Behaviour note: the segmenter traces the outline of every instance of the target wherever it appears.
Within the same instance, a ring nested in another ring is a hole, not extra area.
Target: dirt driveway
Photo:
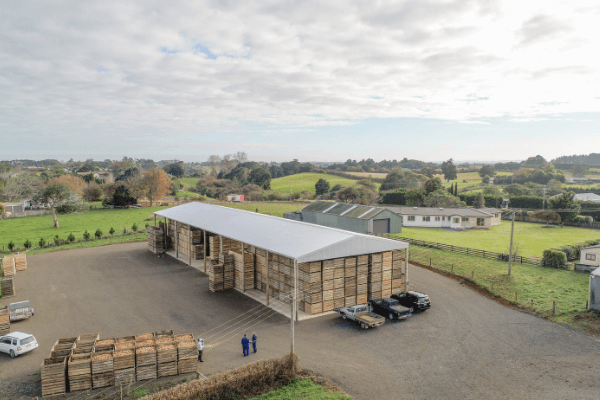
[[[600,342],[594,337],[500,305],[449,279],[415,266],[410,273],[411,288],[429,293],[433,308],[404,322],[387,323],[379,329],[364,331],[336,316],[327,316],[296,323],[296,350],[303,366],[330,377],[356,399],[598,399],[600,391]],[[281,315],[275,315],[260,323],[268,315],[256,302],[236,292],[214,294],[208,290],[208,278],[198,271],[170,258],[157,258],[148,252],[144,243],[137,243],[58,252],[28,257],[28,270],[17,275],[15,281],[17,296],[2,303],[29,299],[37,311],[32,319],[15,323],[11,329],[35,334],[41,347],[35,351],[14,359],[0,354],[0,398],[31,398],[39,394],[39,375],[34,374],[56,339],[84,333],[100,333],[101,337],[115,337],[167,329],[204,336],[210,345],[218,345],[208,350],[201,371],[205,374],[223,371],[258,359],[283,355],[290,347],[289,321]],[[242,332],[259,336],[259,352],[247,358],[242,357],[240,341]]]

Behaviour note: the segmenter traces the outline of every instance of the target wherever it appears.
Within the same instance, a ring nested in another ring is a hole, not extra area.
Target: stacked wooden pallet
[[[10,333],[10,316],[8,306],[3,306],[5,307],[0,307],[0,336]]]
[[[191,250],[193,259],[199,259],[203,257],[203,233],[202,231],[184,224],[178,224],[177,248],[180,255],[189,256]]]
[[[220,252],[220,237],[218,236],[210,236],[208,240],[210,253],[209,251],[210,259],[213,261],[218,261]]]
[[[13,276],[8,276],[0,279],[0,291],[1,295],[5,298],[12,297],[16,294],[15,291],[14,287]]]
[[[208,264],[209,289],[209,290],[213,292],[219,292],[224,290],[224,268],[223,264],[220,264],[212,262]]]
[[[219,259],[219,263],[223,265],[223,289],[226,290],[233,289],[234,285],[234,266],[233,253],[229,251],[225,253],[220,254]]]
[[[148,238],[148,242],[149,250],[155,254],[161,254],[166,251],[165,240],[165,234],[163,226],[165,224],[157,226],[147,226]]]
[[[382,253],[382,289],[381,298],[387,298],[391,297],[392,291],[391,293],[392,287],[392,251]]]
[[[157,378],[157,361],[156,348],[154,344],[154,339],[138,342],[136,339],[136,379],[137,381]]]
[[[334,273],[334,309],[344,308],[345,304],[345,263],[343,258],[333,259]]]
[[[116,339],[114,357],[113,356],[114,368],[115,385],[126,385],[136,381],[135,372],[135,339],[133,336],[127,337]]]
[[[91,365],[92,371],[92,384],[94,389],[109,386],[114,386],[115,382],[114,371],[114,357],[113,359],[114,351],[112,350],[105,351],[95,352],[92,355],[92,361]]]
[[[57,340],[51,350],[51,358],[64,357],[69,357],[77,339],[76,336],[72,338],[64,338]]]
[[[255,280],[255,255],[246,251],[243,255],[233,252],[229,252],[233,255],[234,273],[234,287],[240,290],[249,290],[255,288],[254,278]]]
[[[361,255],[357,257],[357,301],[356,299],[357,304],[365,304],[368,300],[368,293],[369,257],[368,255]]]
[[[70,356],[67,364],[69,385],[71,391],[77,391],[92,389],[92,382],[91,359],[92,353],[74,353],[78,349],[74,348]]]
[[[368,300],[381,298],[382,290],[382,272],[383,262],[381,253],[375,253],[369,255],[370,260],[369,261],[368,289]]]
[[[178,354],[178,373],[181,374],[195,372],[197,367],[197,347],[192,335],[192,340],[182,341],[178,342],[177,346]]]
[[[27,263],[26,254],[18,254],[14,256],[15,267],[16,271],[23,271],[27,269]]]
[[[99,338],[99,334],[83,334],[78,337],[74,347],[79,350],[81,350],[76,353],[91,353],[94,347],[96,342]]]
[[[323,291],[322,278],[322,266],[320,261],[316,262],[302,263],[298,264],[298,278],[299,300],[299,309],[302,311],[313,314],[325,311],[329,311],[329,306],[333,307],[333,299],[325,301],[325,292]]]
[[[14,257],[15,256],[11,255],[9,256],[5,256],[2,261],[3,271],[5,277],[12,276],[16,275],[16,270]]]
[[[66,366],[67,356],[59,356],[61,357],[48,358],[44,359],[41,365],[41,369],[40,373],[41,377],[42,395],[44,397],[50,397],[66,394],[66,384],[67,380],[66,373]]]
[[[266,251],[262,249],[256,248],[255,251],[255,267],[256,271],[255,288],[263,292],[266,292],[267,276],[268,263],[266,257]]]
[[[403,292],[405,284],[404,262],[404,257],[401,250],[393,250],[392,253],[392,294],[398,294]]]

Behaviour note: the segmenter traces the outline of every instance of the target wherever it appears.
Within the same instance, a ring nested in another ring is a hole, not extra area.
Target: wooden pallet
[[[167,363],[176,362],[178,358],[177,344],[174,341],[173,343],[159,344],[157,346],[157,364],[163,364]]]
[[[14,256],[5,256],[2,262],[4,277],[13,276],[16,274],[16,270],[15,265]]]
[[[130,368],[115,370],[114,373],[115,386],[121,386],[121,385],[125,386],[130,384],[136,382],[136,378],[135,367],[130,367]]]
[[[136,366],[136,380],[139,381],[143,380],[156,379],[157,377],[157,368],[156,364],[152,365]]]
[[[113,357],[114,351],[107,351],[103,352],[100,352],[92,354],[92,375],[99,374],[103,374],[114,371],[114,361]]]
[[[195,342],[193,341],[187,341],[185,342],[179,342],[178,345],[178,359],[193,357],[197,357],[197,346]]]
[[[23,271],[27,269],[27,263],[26,254],[19,254],[14,256],[15,267],[16,271]]]
[[[99,388],[111,386],[115,386],[115,380],[114,371],[110,371],[112,372],[107,372],[99,374],[92,374],[92,384],[94,389]]]
[[[136,367],[135,366],[135,352],[133,348],[129,348],[131,349],[115,350],[113,359],[114,365],[114,370],[124,370]]]
[[[68,361],[67,366],[69,385],[71,391],[87,390],[92,388],[91,365],[91,353],[89,354],[71,354]]]
[[[156,348],[153,346],[149,346],[145,347],[140,347],[136,348],[136,366],[142,366],[155,365],[157,361],[156,354]]]
[[[67,357],[63,355],[62,357],[48,358],[42,361],[40,373],[41,377],[42,395],[44,397],[48,397],[60,395],[66,393],[66,363]]]
[[[178,374],[178,360],[177,362],[176,360],[168,363],[159,363],[157,369],[157,373],[158,377],[173,376]]]
[[[71,338],[62,338],[57,340],[51,350],[51,357],[68,357],[71,353],[77,338],[73,337]]]
[[[14,283],[13,278],[12,276],[8,276],[0,279],[0,292],[2,295],[2,297],[7,298],[12,297],[16,295],[14,287]]]

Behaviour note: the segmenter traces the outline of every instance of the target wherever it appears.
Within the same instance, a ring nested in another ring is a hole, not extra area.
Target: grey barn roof
[[[299,262],[307,262],[381,252],[407,248],[408,244],[404,242],[346,231],[242,210],[196,202],[182,205],[155,212],[156,215],[168,218],[186,224],[285,256],[295,259]]]
[[[311,212],[318,213],[341,216],[351,218],[363,219],[367,220],[386,210],[386,208],[345,203],[340,203],[322,200],[318,200],[308,205],[302,209],[302,212]]]

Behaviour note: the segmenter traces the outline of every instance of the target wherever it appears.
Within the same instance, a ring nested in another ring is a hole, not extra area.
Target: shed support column
[[[189,260],[189,264],[191,267],[192,263],[192,251],[193,247],[192,242],[192,237],[191,225],[188,237],[189,243],[188,242]]]
[[[219,254],[222,254],[223,252],[223,239],[222,235],[219,235],[220,243],[220,249]]]
[[[298,293],[298,288],[297,290],[298,283],[297,260],[294,260],[294,296],[295,320],[298,321],[298,297],[297,299]]]
[[[291,310],[290,314],[291,328],[291,353],[293,356],[294,352],[294,324],[295,318],[294,314],[296,299],[296,293],[295,293],[293,298],[291,300]],[[296,271],[297,263],[295,259],[294,262],[294,271]],[[295,291],[296,292],[296,288]]]
[[[206,243],[206,230],[203,230],[203,247],[204,265],[204,271],[205,275],[207,271],[207,259],[206,248],[207,250]]]
[[[409,291],[408,290],[407,285],[408,287],[408,275],[409,257],[409,250],[408,245],[405,250],[405,292]]]
[[[175,243],[176,257],[177,259],[179,255],[178,250],[178,236],[179,238],[178,230],[177,221],[175,221]]]
[[[269,306],[270,295],[269,278],[269,251],[267,251],[266,254],[266,265],[267,263],[266,270],[266,300],[266,305]]]
[[[165,225],[164,231],[164,235],[163,233],[164,239],[164,252],[166,255],[166,253],[168,249],[167,245],[168,233],[168,228],[167,219],[165,216],[164,223],[164,227]]]
[[[244,249],[245,245],[242,241],[241,245],[242,247],[242,293],[246,292],[245,291],[245,253]]]

